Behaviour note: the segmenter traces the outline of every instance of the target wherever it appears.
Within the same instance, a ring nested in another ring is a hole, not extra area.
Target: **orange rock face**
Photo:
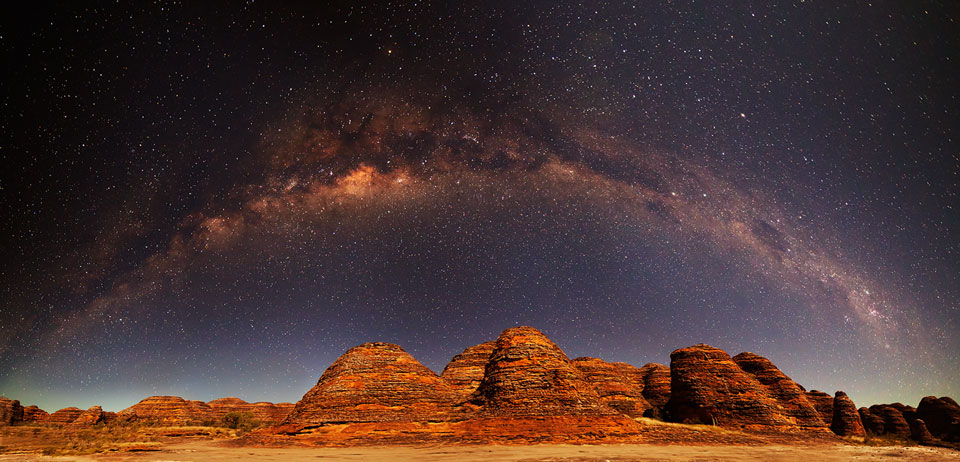
[[[495,342],[491,341],[468,348],[461,353],[453,357],[441,374],[442,378],[447,381],[459,396],[465,400],[477,389],[483,377],[485,368],[495,347]]]
[[[35,405],[24,407],[23,412],[23,422],[41,422],[46,421],[49,417],[49,413],[41,409]]]
[[[594,415],[617,415],[616,411],[602,403],[597,392],[582,373],[574,367],[560,348],[539,331],[531,327],[516,327],[505,330],[498,339],[483,378],[470,401],[481,406],[480,415],[511,417],[525,416]]]
[[[458,399],[458,393],[453,387],[419,362],[397,345],[386,343],[367,343],[351,349],[335,361],[323,374],[316,385],[304,395],[285,419],[286,423],[317,424],[341,422],[378,422],[433,421],[445,420],[458,417],[454,406]]]
[[[833,414],[833,409],[834,397],[824,392],[816,390],[806,392],[807,400],[815,407],[825,425],[829,426],[832,424]]]
[[[237,397],[228,397],[211,401],[206,403],[211,409],[211,417],[216,420],[221,420],[227,413],[234,412],[248,413],[252,414],[254,419],[266,423],[280,423],[292,409],[294,405],[293,403],[273,403],[265,402],[249,403]]]
[[[51,414],[47,420],[47,423],[56,424],[70,424],[85,412],[81,409],[74,407],[68,407],[58,410]]]
[[[754,353],[744,352],[732,358],[734,362],[764,386],[768,395],[775,399],[780,406],[779,412],[795,425],[801,427],[827,427],[817,410],[807,398],[805,391],[767,359]]]
[[[742,369],[722,350],[703,344],[677,350],[671,354],[671,397],[665,409],[671,420],[682,422],[689,421],[723,426],[762,429],[785,429],[797,426],[795,422],[781,414],[779,403],[768,394],[764,385]]]
[[[0,426],[9,426],[22,421],[24,412],[23,408],[18,400],[11,400],[4,397],[0,396]]]
[[[111,419],[110,413],[105,413],[100,406],[93,406],[80,414],[69,424],[76,426],[92,426],[98,424],[104,423]]]
[[[866,434],[865,429],[855,405],[851,399],[842,391],[837,391],[835,395],[833,406],[833,415],[831,419],[831,430],[836,434],[840,436],[849,436],[864,437]]]
[[[175,396],[151,396],[120,412],[118,416],[121,420],[127,421],[131,420],[146,421],[170,425],[197,425],[207,421],[215,419],[212,408],[202,401],[191,401]]]
[[[597,358],[583,357],[572,360],[573,366],[579,370],[595,388],[602,403],[630,417],[641,417],[651,406],[643,396],[643,375],[641,370],[626,363],[610,363]]]
[[[644,382],[643,395],[652,408],[645,413],[649,416],[655,414],[659,416],[662,412],[664,407],[669,400],[671,387],[670,368],[664,365],[655,363],[649,363],[640,368]]]

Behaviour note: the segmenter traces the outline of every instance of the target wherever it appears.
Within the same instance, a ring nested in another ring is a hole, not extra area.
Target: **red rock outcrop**
[[[932,435],[926,426],[924,420],[920,419],[915,419],[910,422],[911,434],[911,438],[921,444],[928,445],[937,444],[938,442],[936,438]]]
[[[293,403],[275,403],[263,402],[249,403],[237,397],[228,397],[211,401],[206,403],[210,408],[212,418],[219,421],[228,413],[233,412],[250,413],[254,419],[264,423],[280,423],[292,409],[294,405]]]
[[[283,422],[301,424],[318,424],[342,422],[376,422],[437,421],[456,417],[454,406],[460,396],[448,383],[419,362],[397,345],[386,343],[366,343],[351,349],[335,361],[323,374],[316,385],[303,396]]]
[[[744,352],[732,357],[733,361],[743,370],[752,376],[765,387],[767,394],[778,402],[782,409],[778,411],[795,425],[801,427],[814,427],[821,428],[827,427],[814,405],[808,400],[804,390],[766,358],[749,352]]]
[[[574,367],[578,369],[596,389],[601,401],[608,406],[630,417],[641,417],[651,406],[642,395],[643,385],[643,376],[640,369],[623,362],[610,363],[597,358],[581,357],[571,361]]]
[[[93,406],[88,409],[76,417],[70,424],[76,426],[92,426],[98,424],[104,423],[111,418],[102,410],[101,406]]]
[[[837,391],[832,405],[833,413],[831,420],[831,430],[836,434],[840,436],[846,436],[865,437],[866,433],[858,411],[853,402],[843,391]]]
[[[788,429],[797,425],[781,413],[779,403],[768,394],[765,387],[751,375],[742,370],[725,351],[704,344],[676,350],[671,353],[671,396],[664,410],[671,420],[682,422],[693,422],[754,429]]]
[[[905,438],[910,437],[910,428],[902,413],[895,407],[888,405],[874,405],[870,407],[870,412],[883,420],[883,434],[893,435]]]
[[[833,406],[835,398],[827,393],[817,390],[807,391],[806,394],[807,399],[814,406],[820,415],[822,420],[827,426],[831,426],[833,415]]]
[[[642,392],[644,397],[651,406],[644,414],[649,417],[660,417],[664,407],[669,400],[670,396],[670,367],[656,363],[647,363],[639,369],[643,375],[644,387]]]
[[[212,408],[202,401],[188,400],[175,396],[152,396],[142,400],[136,404],[123,410],[118,413],[118,418],[123,421],[133,420],[154,422],[169,425],[198,425],[215,419]]]
[[[884,434],[884,421],[882,416],[876,415],[868,408],[862,407],[857,410],[862,423],[866,431],[871,434],[878,435]]]
[[[935,437],[948,441],[960,441],[960,406],[952,399],[948,397],[943,397],[939,398],[932,396],[927,396],[922,399],[917,408],[917,416],[924,421],[926,426]]]
[[[603,404],[597,392],[580,371],[575,368],[561,349],[537,329],[530,327],[515,327],[506,330],[499,336],[482,380],[470,401],[481,406],[481,416],[517,417],[522,416],[555,416],[570,415],[583,416],[616,415],[616,411]]]
[[[50,414],[36,406],[37,405],[32,405],[23,408],[23,422],[42,422],[46,421],[49,417]]]
[[[70,424],[85,412],[81,409],[74,407],[68,407],[58,410],[51,414],[47,420],[47,423],[54,424]]]
[[[0,426],[9,426],[23,421],[24,408],[23,408],[18,400],[11,400],[4,397],[0,396]]]
[[[453,357],[441,373],[441,377],[446,380],[460,397],[465,400],[477,389],[483,377],[485,368],[495,347],[495,342],[491,341],[467,348],[461,353]]]

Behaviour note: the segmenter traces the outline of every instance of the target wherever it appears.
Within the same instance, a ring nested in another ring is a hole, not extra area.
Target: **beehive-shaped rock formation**
[[[952,399],[948,397],[943,397],[939,398],[932,396],[927,396],[922,399],[917,408],[917,417],[923,420],[926,426],[935,437],[948,441],[960,441],[960,406]]]
[[[624,414],[631,417],[641,417],[651,406],[642,395],[643,385],[643,375],[640,369],[623,362],[610,363],[597,358],[581,357],[573,360],[572,364],[581,372],[594,387],[603,403]]]
[[[77,416],[69,425],[87,427],[107,422],[115,418],[117,414],[104,412],[100,406],[93,406],[88,409]]]
[[[837,391],[835,395],[833,406],[833,415],[831,419],[831,430],[836,434],[840,436],[846,436],[865,437],[865,429],[862,423],[860,416],[856,407],[852,400],[842,391]]]
[[[452,358],[441,374],[442,378],[448,382],[461,399],[467,399],[478,387],[483,377],[486,366],[495,347],[495,342],[491,341],[470,347]]]
[[[13,400],[0,396],[0,426],[9,426],[22,421],[24,412],[23,408],[18,400]]]
[[[781,407],[780,413],[786,417],[795,425],[802,427],[826,427],[817,410],[811,402],[807,400],[807,396],[804,390],[766,358],[749,352],[742,352],[731,359],[743,370],[751,375],[765,387],[768,394],[777,401]]]
[[[671,354],[671,397],[664,410],[671,420],[682,422],[696,422],[731,427],[774,429],[796,427],[795,423],[781,414],[779,403],[768,394],[765,387],[751,375],[746,372],[723,350],[704,344],[676,350]]]
[[[825,425],[829,426],[832,424],[833,412],[833,405],[835,398],[829,394],[818,390],[807,391],[806,394],[807,400],[814,406],[820,415]]]
[[[177,396],[152,396],[142,400],[136,404],[119,412],[117,417],[124,421],[136,420],[153,422],[171,425],[195,425],[214,420],[213,411],[205,402],[193,400],[186,400]]]
[[[530,327],[514,327],[506,330],[499,336],[482,380],[470,401],[482,406],[481,415],[500,416],[617,415],[616,411],[603,404],[597,392],[580,371],[574,367],[561,349],[537,329]]]
[[[323,374],[316,385],[304,395],[285,419],[286,423],[307,424],[317,424],[343,422],[440,421],[455,417],[454,405],[458,400],[458,394],[449,384],[419,362],[397,345],[386,343],[366,343],[351,349],[335,361]]]
[[[247,413],[251,414],[252,418],[263,423],[277,423],[282,421],[293,408],[293,403],[277,403],[263,402],[249,403],[237,397],[226,397],[207,402],[206,405],[210,407],[212,419],[219,421],[222,420],[225,415],[232,412]]]
[[[652,408],[645,411],[645,415],[659,417],[662,413],[664,407],[669,400],[670,396],[670,367],[656,363],[648,363],[640,368],[644,383],[643,395]]]
[[[910,437],[911,432],[910,427],[903,415],[897,408],[890,405],[880,404],[869,407],[870,413],[878,417],[883,420],[883,434],[893,435],[904,438]]]
[[[80,416],[85,411],[75,407],[68,407],[56,411],[49,416],[46,423],[55,424],[70,424]]]
[[[23,422],[42,422],[46,421],[49,417],[49,413],[35,405],[24,407],[23,412]]]

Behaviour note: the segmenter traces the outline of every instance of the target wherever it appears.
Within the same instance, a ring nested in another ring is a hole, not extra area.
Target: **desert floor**
[[[222,461],[243,460],[266,461],[448,461],[464,462],[479,461],[550,461],[554,462],[653,461],[893,461],[931,461],[960,460],[960,451],[925,447],[874,447],[847,445],[810,445],[708,446],[676,445],[598,445],[470,446],[330,448],[249,448],[227,447],[216,441],[187,441],[163,445],[161,450],[151,452],[54,457],[29,454],[0,454],[0,461],[190,461]]]

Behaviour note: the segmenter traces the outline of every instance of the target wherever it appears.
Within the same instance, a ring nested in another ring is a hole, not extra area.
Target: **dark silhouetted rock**
[[[669,400],[670,396],[670,368],[664,365],[655,363],[649,363],[640,368],[644,382],[643,395],[651,407],[644,414],[649,417],[661,417],[664,407]]]
[[[895,403],[889,404],[889,406],[893,407],[899,411],[902,415],[904,419],[909,425],[912,421],[917,419],[916,408],[897,402]]]
[[[796,426],[780,412],[780,404],[768,395],[764,386],[751,375],[742,370],[725,351],[704,344],[676,350],[671,353],[671,396],[664,410],[670,419],[679,422],[694,422],[732,427],[775,429],[785,429]]]
[[[42,422],[46,421],[49,417],[50,414],[36,406],[37,405],[32,405],[23,408],[23,422]]]
[[[539,331],[531,327],[514,327],[506,330],[499,336],[482,380],[470,401],[483,407],[480,412],[485,416],[506,416],[617,415],[616,411],[603,404],[598,394],[579,370],[574,367],[561,349]]]
[[[922,399],[917,408],[917,416],[924,421],[926,426],[935,437],[948,441],[960,441],[960,406],[955,401],[948,397],[943,397],[939,398],[932,396],[927,396]]]
[[[84,410],[74,407],[68,407],[56,411],[49,416],[46,423],[55,424],[69,424],[76,420],[80,415],[84,413]]]
[[[631,417],[640,417],[651,407],[642,395],[643,385],[643,378],[640,369],[623,362],[610,363],[597,358],[583,357],[575,359],[571,362],[587,379],[594,387],[603,403],[624,414]]]
[[[804,390],[766,358],[749,352],[744,352],[732,357],[733,361],[743,370],[751,375],[765,387],[768,395],[776,400],[781,407],[780,413],[798,427],[827,427],[817,410],[808,399]]]
[[[13,400],[0,396],[0,426],[9,426],[23,421],[24,409],[18,400]]]
[[[284,421],[291,424],[316,424],[336,422],[377,422],[436,421],[450,419],[454,413],[454,404],[459,400],[456,391],[444,380],[419,362],[397,345],[386,343],[366,343],[351,349],[335,361],[323,374],[316,385],[303,396]]]
[[[853,401],[842,391],[837,391],[834,398],[833,409],[833,415],[831,419],[831,430],[836,434],[840,436],[849,436],[862,437],[866,436],[865,428],[861,420],[860,415]]]
[[[834,396],[832,396],[824,392],[816,390],[806,392],[807,399],[815,407],[824,423],[828,426],[832,425]]]
[[[461,399],[467,399],[477,388],[482,380],[485,368],[495,347],[495,340],[467,348],[461,353],[453,357],[440,376],[449,383]]]
[[[911,438],[921,444],[930,445],[940,443],[930,432],[922,419],[915,419],[910,422]]]
[[[884,422],[883,417],[875,414],[868,408],[864,407],[858,408],[858,414],[860,415],[861,421],[866,431],[875,435],[880,435],[884,434]]]
[[[870,407],[870,412],[883,420],[883,434],[892,435],[905,438],[910,437],[910,427],[899,410],[893,406],[881,404],[882,405],[874,405]]]

